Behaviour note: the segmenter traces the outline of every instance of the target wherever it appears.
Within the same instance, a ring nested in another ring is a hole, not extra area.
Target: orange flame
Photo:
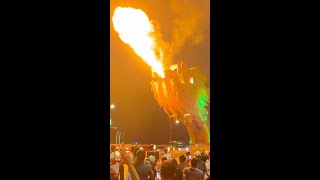
[[[155,38],[151,36],[154,31],[154,25],[150,22],[148,17],[142,10],[138,9],[117,7],[115,11],[112,19],[113,23],[115,29],[119,34],[120,39],[125,43],[130,45],[134,50],[147,64],[151,66],[153,71],[154,71],[163,78],[164,78],[163,66],[162,66],[161,62],[157,57],[154,49],[155,45],[156,47]]]

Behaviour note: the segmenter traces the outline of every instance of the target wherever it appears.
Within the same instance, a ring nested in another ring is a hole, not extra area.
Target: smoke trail
[[[174,21],[174,26],[171,33],[171,42],[167,44],[164,42],[162,49],[165,51],[163,60],[163,64],[171,64],[175,56],[179,54],[187,40],[192,40],[196,44],[201,43],[203,39],[203,35],[201,26],[206,18],[210,14],[205,14],[208,12],[203,10],[204,1],[198,0],[172,0],[170,4],[170,8],[177,18]],[[210,1],[206,1],[207,4]]]

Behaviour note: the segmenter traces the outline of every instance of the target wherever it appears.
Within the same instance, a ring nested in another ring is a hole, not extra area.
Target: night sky
[[[160,25],[160,29],[164,40],[169,42],[172,38],[172,30],[175,26],[174,21],[178,18],[185,18],[175,14],[170,5],[171,1],[157,0],[128,0],[124,1],[118,0],[111,0],[110,5],[110,86],[110,104],[114,103],[117,107],[110,112],[111,118],[117,127],[120,128],[125,135],[125,142],[130,143],[135,140],[139,140],[142,143],[150,143],[165,144],[169,142],[170,125],[168,117],[160,107],[154,97],[150,83],[152,79],[150,66],[145,63],[133,50],[130,46],[121,41],[112,24],[112,18],[114,10],[118,6],[135,8],[143,10],[148,16],[150,20],[155,21]],[[186,38],[180,51],[172,61],[176,63],[180,60],[184,61],[187,67],[199,66],[201,72],[205,74],[210,82],[210,33],[209,0],[179,0],[175,2],[183,7],[187,3],[191,4],[203,13],[203,18],[196,22],[200,24],[196,27],[196,32]],[[182,124],[174,128],[172,132],[172,140],[181,140],[188,141],[189,139],[186,129]],[[194,38],[194,34],[201,35],[202,41],[195,43]]]

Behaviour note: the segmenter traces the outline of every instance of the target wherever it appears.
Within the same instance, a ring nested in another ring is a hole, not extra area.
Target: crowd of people
[[[161,151],[154,151],[152,146],[150,147],[150,151],[146,152],[146,151],[135,146],[131,146],[131,151],[127,151],[123,149],[117,149],[116,145],[111,145],[110,162],[110,179],[119,180],[187,180],[203,180],[210,179],[210,152],[208,151],[203,152],[197,151],[192,154],[188,151],[184,156],[184,154],[179,156],[178,161],[170,154],[169,154],[167,149],[165,148]],[[124,164],[128,165],[128,170],[127,174],[124,174]]]

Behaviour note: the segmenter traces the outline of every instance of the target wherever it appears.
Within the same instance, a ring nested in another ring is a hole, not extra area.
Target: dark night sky
[[[151,74],[151,69],[127,44],[123,43],[119,37],[117,32],[113,29],[112,20],[110,20],[110,95],[111,103],[115,104],[116,108],[111,111],[111,118],[122,130],[125,134],[126,142],[132,142],[135,138],[140,137],[140,143],[168,143],[170,130],[168,117],[160,107],[154,98],[150,83],[152,79]],[[195,44],[190,38],[186,40],[180,52],[173,61],[175,64],[179,58],[184,61],[188,67],[199,66],[202,73],[204,73],[210,82],[210,31],[209,0],[184,0],[178,0],[178,3],[182,4],[186,2],[193,3],[204,13],[205,17],[201,22],[201,26],[196,30],[200,30],[204,40],[199,44]],[[170,9],[170,1],[156,0],[129,0],[125,1],[117,0],[111,0],[110,5],[110,18],[112,18],[113,13],[115,8],[119,6],[123,6],[142,9],[152,21],[157,21],[160,25],[160,30],[165,40],[170,39],[171,32],[174,25],[173,22],[176,16]],[[187,132],[185,127],[181,125],[172,130],[172,140],[189,140]]]

